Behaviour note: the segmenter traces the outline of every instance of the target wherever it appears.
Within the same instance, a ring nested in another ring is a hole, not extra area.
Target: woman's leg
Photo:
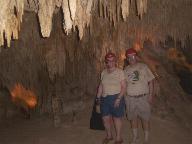
[[[105,137],[109,139],[112,138],[112,122],[113,124],[112,117],[110,116],[103,116],[103,122],[106,132],[107,136]]]
[[[121,118],[115,117],[113,117],[115,127],[116,135],[116,141],[122,141],[122,118],[120,117]]]

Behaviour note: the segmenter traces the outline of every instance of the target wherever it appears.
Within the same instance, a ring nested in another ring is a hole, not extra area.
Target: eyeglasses
[[[104,62],[107,64],[112,63],[116,61],[114,60],[108,60]]]
[[[136,59],[136,56],[134,55],[129,55],[127,58],[127,60],[132,61]]]

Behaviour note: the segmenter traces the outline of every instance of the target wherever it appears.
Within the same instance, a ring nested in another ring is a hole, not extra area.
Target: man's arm
[[[152,79],[152,80],[148,82],[149,86],[149,95],[148,100],[151,105],[153,103],[154,93],[154,85],[155,79]]]

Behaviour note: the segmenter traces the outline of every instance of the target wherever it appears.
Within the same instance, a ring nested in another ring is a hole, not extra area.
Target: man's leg
[[[133,144],[137,143],[138,139],[138,118],[134,118],[136,119],[131,120],[131,124],[133,136],[133,139],[131,144]]]
[[[128,120],[129,119],[131,123],[132,133],[133,134],[132,143],[130,144],[136,144],[138,140],[138,118],[137,114],[138,116],[137,105],[137,99],[130,97],[125,97],[126,107],[127,112],[128,116]]]
[[[149,142],[149,134],[150,124],[149,120],[142,120],[142,123],[144,131],[144,141],[145,143]]]
[[[150,105],[148,101],[148,96],[144,96],[146,97],[141,98],[140,105],[140,115],[142,122],[142,124],[144,132],[144,142],[145,144],[149,143],[149,135],[150,125],[151,109]]]
[[[115,127],[116,133],[116,141],[122,141],[122,118],[113,117]]]
[[[112,122],[113,124],[112,117],[110,116],[103,116],[103,122],[106,132],[107,136],[105,137],[109,139],[112,138]]]

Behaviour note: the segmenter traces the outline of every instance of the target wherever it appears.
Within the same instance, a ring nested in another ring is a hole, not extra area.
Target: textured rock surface
[[[180,86],[180,80],[177,76],[177,72],[184,66],[184,69],[191,70],[191,36],[186,37],[186,30],[189,35],[191,30],[189,27],[191,19],[188,19],[191,15],[189,6],[190,2],[186,0],[182,3],[178,0],[176,4],[169,1],[150,1],[149,6],[148,13],[143,16],[142,20],[135,16],[133,2],[130,8],[130,13],[126,22],[120,20],[119,22],[113,11],[99,16],[99,11],[90,11],[92,5],[96,9],[98,5],[94,0],[92,4],[78,0],[76,7],[82,10],[82,13],[77,13],[73,24],[83,26],[78,31],[74,31],[67,35],[62,30],[63,15],[62,10],[54,13],[52,19],[52,30],[49,38],[42,38],[36,13],[30,12],[26,13],[21,26],[20,37],[18,40],[11,43],[11,49],[1,47],[0,60],[0,84],[9,90],[10,92],[17,82],[21,84],[26,88],[34,92],[38,98],[38,102],[35,111],[41,114],[46,113],[53,113],[53,96],[59,99],[58,105],[62,104],[63,113],[75,111],[84,107],[78,107],[84,105],[84,99],[93,98],[95,95],[98,82],[99,74],[104,67],[104,55],[110,50],[116,53],[118,57],[118,66],[123,68],[125,55],[124,54],[126,49],[134,46],[140,53],[142,60],[148,64],[158,78],[158,81],[156,90],[157,100],[154,111],[162,117],[173,114],[177,116],[189,126],[190,115],[190,111],[188,107],[190,103],[186,94]],[[182,38],[178,40],[171,36],[167,37],[164,35],[169,33],[169,29],[176,28]],[[177,7],[185,7],[181,14],[177,11]],[[177,12],[177,19],[174,20],[173,15],[172,11]],[[111,18],[116,18],[116,26],[111,22]],[[107,9],[107,3],[100,3]],[[181,113],[177,114],[177,111],[183,111],[185,117]],[[55,5],[61,6],[60,0]],[[160,41],[159,37],[163,37],[164,41]],[[93,17],[86,17],[91,13]],[[91,27],[86,27],[88,22]],[[56,109],[55,114],[60,114]],[[181,17],[189,14],[189,17]],[[79,41],[79,35],[81,35],[81,41]],[[175,49],[180,53],[175,53]],[[82,8],[86,5],[87,9]],[[170,23],[173,27],[169,28]],[[83,19],[80,18],[83,13]],[[181,31],[181,24],[183,28]],[[77,107],[73,108],[75,104]]]

